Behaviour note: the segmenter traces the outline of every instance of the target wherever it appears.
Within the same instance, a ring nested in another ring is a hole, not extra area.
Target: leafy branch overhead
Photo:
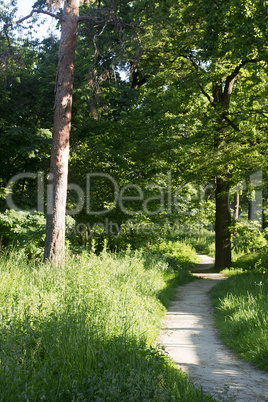
[[[11,116],[12,107],[14,126],[9,127],[7,117],[3,122],[3,132],[18,136],[20,149],[22,133],[30,139],[43,129],[52,132],[51,112],[53,105],[53,89],[56,89],[54,129],[52,150],[59,150],[51,158],[51,173],[60,180],[65,167],[64,183],[49,182],[66,193],[67,177],[84,188],[86,171],[100,171],[115,176],[122,185],[137,183],[147,186],[150,180],[163,184],[165,173],[172,170],[178,190],[186,183],[212,184],[211,196],[217,209],[216,232],[225,227],[221,234],[223,243],[217,249],[217,262],[220,249],[230,251],[230,241],[228,199],[220,199],[235,183],[248,179],[251,173],[266,167],[267,86],[267,11],[263,1],[209,1],[169,0],[154,2],[146,0],[118,1],[113,0],[82,2],[75,0],[65,1],[63,10],[57,6],[50,9],[44,0],[38,0],[29,15],[13,23],[6,18],[5,32],[8,42],[3,35],[2,45],[5,50],[15,43],[22,54],[20,68],[14,54],[6,71],[7,77],[13,66],[16,71],[9,83],[1,88],[7,100],[3,115]],[[46,39],[38,48],[26,41],[22,47],[8,30],[38,13],[56,17],[61,27],[61,41]],[[14,161],[11,171],[33,165],[33,151],[27,141],[26,160],[21,163],[15,152],[5,156],[5,168]],[[92,203],[96,209],[109,204],[108,188],[97,188]],[[54,238],[50,245],[51,256],[56,253],[56,238],[63,230],[64,224],[62,215],[61,229],[52,230]],[[119,226],[128,219],[116,208],[111,214]],[[81,211],[76,219],[94,224],[96,219]],[[72,134],[69,173],[67,169],[71,122]],[[77,204],[77,197],[71,195],[68,208]],[[62,213],[65,202],[65,195],[59,203]],[[219,263],[229,265],[229,257]],[[61,167],[52,164],[60,161]],[[41,159],[41,152],[34,152]],[[53,199],[59,200],[60,192]],[[22,122],[28,129],[21,128]],[[17,94],[17,104],[13,98]],[[45,148],[45,138],[41,142]]]
[[[101,25],[104,27],[110,24],[115,24],[119,32],[123,27],[127,27],[132,29],[136,29],[138,27],[133,23],[127,23],[121,18],[119,16],[115,9],[107,7],[103,8],[90,8],[88,15],[77,16],[78,23],[83,22],[89,22],[93,23],[95,28]],[[39,8],[33,8],[29,14],[15,21],[10,22],[4,24],[3,29],[6,37],[8,41],[10,48],[11,46],[10,40],[8,34],[8,29],[17,25],[21,24],[25,21],[33,17],[34,14],[44,14],[57,19],[62,22],[66,21],[66,17],[61,12],[56,14],[51,11]],[[86,4],[89,4],[89,1],[85,1]],[[49,7],[54,5],[52,3]]]

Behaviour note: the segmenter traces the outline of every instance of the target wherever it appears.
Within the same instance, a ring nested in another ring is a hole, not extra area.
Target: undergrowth
[[[220,335],[225,343],[243,358],[254,363],[263,370],[268,371],[268,275],[267,271],[262,273],[258,272],[252,272],[242,273],[236,270],[236,274],[226,280],[221,282],[211,290],[214,305],[216,309],[216,324],[220,331]]]
[[[151,250],[165,256],[169,264],[178,272],[184,270],[185,273],[187,271],[194,266],[194,264],[198,262],[198,257],[196,256],[196,252],[194,248],[190,245],[184,242],[175,241],[162,241],[161,243],[155,244],[151,246]]]
[[[259,249],[259,250],[244,254],[237,259],[233,263],[233,267],[242,269],[242,270],[246,271],[251,270],[263,272],[268,270],[268,246],[265,246]]]
[[[190,231],[186,233],[184,232],[180,233],[178,237],[180,240],[189,244],[199,253],[208,255],[212,257],[215,257],[215,232],[211,230],[203,229],[199,230],[201,231]]]
[[[193,387],[185,375],[177,369],[165,355],[155,347],[165,309],[160,300],[163,294],[167,304],[169,296],[165,289],[176,282],[177,272],[169,266],[166,259],[157,255],[139,252],[116,256],[103,251],[99,256],[84,254],[69,259],[63,269],[28,261],[17,253],[0,259],[0,401],[187,401],[191,400],[200,401],[212,400]]]

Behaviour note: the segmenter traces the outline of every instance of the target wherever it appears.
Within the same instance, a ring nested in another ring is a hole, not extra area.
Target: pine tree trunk
[[[215,268],[218,270],[227,267],[231,267],[231,235],[230,231],[231,217],[229,208],[228,195],[228,188],[225,180],[221,178],[216,178],[216,208],[215,237],[216,252],[215,257]]]
[[[69,143],[71,124],[72,99],[74,76],[74,67],[76,40],[79,12],[79,0],[66,0],[64,6],[64,19],[62,23],[57,76],[55,90],[54,119],[54,124],[50,168],[50,174],[48,196],[47,214],[46,237],[44,255],[44,261],[49,260],[57,264],[64,264],[65,250],[65,216],[67,192]]]

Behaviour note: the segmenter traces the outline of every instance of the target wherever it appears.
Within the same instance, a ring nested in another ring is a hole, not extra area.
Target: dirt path
[[[252,365],[237,358],[235,354],[223,345],[219,339],[213,321],[213,312],[208,291],[221,280],[225,279],[224,275],[210,272],[205,272],[213,265],[213,259],[207,256],[200,256],[201,261],[195,270],[195,275],[202,278],[183,286],[178,287],[176,300],[171,305],[164,321],[159,341],[165,346],[165,350],[180,368],[188,374],[192,382],[198,387],[202,386],[204,392],[211,394],[219,401],[237,401],[241,402],[268,401],[268,373],[258,370]]]

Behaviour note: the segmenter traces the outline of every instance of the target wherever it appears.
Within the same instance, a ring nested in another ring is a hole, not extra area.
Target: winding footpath
[[[164,346],[166,351],[180,369],[187,373],[194,384],[198,387],[202,387],[204,392],[211,395],[218,401],[257,402],[268,401],[268,373],[260,370],[239,358],[229,349],[222,344],[217,334],[213,319],[213,309],[208,291],[220,281],[225,279],[225,275],[214,273],[206,272],[213,264],[214,260],[207,256],[200,256],[200,263],[196,267],[194,275],[202,278],[182,286],[178,286],[176,299],[171,305],[164,320],[159,342]]]

